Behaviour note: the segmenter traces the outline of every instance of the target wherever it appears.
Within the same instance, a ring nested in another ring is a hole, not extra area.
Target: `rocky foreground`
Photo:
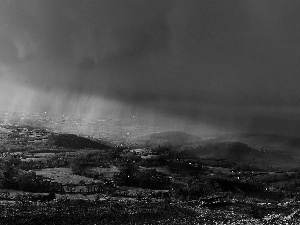
[[[4,204],[0,205],[0,224],[12,224],[16,225],[27,224],[75,224],[83,224],[87,225],[92,224],[300,224],[300,203],[295,201],[287,202],[278,204],[268,203],[256,203],[243,201],[235,202],[221,202],[214,204],[206,205],[199,201],[183,202],[154,202],[143,200],[133,202],[118,200],[93,201],[61,199],[43,203],[39,202],[21,201],[14,204]]]

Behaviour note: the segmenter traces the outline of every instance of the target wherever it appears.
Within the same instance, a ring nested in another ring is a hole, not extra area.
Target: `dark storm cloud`
[[[240,1],[221,1],[177,0],[173,1],[145,0],[90,0],[86,1],[72,0],[57,1],[43,0],[9,1],[0,1],[0,64],[11,69],[10,75],[18,83],[28,81],[28,85],[46,91],[57,89],[65,91],[67,96],[80,94],[97,96],[161,111],[166,114],[213,121],[218,120],[231,120],[241,114],[251,118],[270,111],[276,117],[276,110],[296,109],[300,104],[300,93],[298,89],[300,66],[298,62],[300,55],[300,1],[266,0]],[[253,113],[253,109],[260,107],[260,113]]]
[[[80,65],[78,65],[81,70],[90,70],[94,68],[95,66],[95,60],[91,58],[85,58],[78,64]]]

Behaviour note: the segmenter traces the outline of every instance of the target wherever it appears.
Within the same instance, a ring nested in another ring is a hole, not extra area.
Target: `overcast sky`
[[[150,118],[172,118],[182,124],[189,123],[214,129],[249,131],[297,133],[300,117],[300,0],[253,0],[249,1],[203,0],[71,0],[0,0],[0,108],[14,110],[44,110],[58,112],[74,111],[84,114],[93,115],[111,113],[130,115],[138,114]]]

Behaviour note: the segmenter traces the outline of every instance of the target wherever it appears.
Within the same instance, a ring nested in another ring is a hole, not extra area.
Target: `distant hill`
[[[167,132],[162,132],[150,134],[151,135],[141,136],[132,139],[131,141],[142,143],[150,145],[183,145],[202,141],[202,138],[194,135],[179,131],[165,131]]]
[[[100,142],[91,140],[87,138],[82,137],[72,134],[60,134],[56,135],[52,135],[50,139],[56,146],[61,147],[76,149],[83,149],[87,148],[96,149],[107,149],[111,148],[111,147],[107,145]]]
[[[240,164],[240,163],[258,166],[258,167],[262,168],[266,168],[270,166],[279,167],[285,167],[296,166],[297,162],[294,157],[290,154],[282,151],[269,151],[258,149],[253,148],[244,143],[238,142],[221,142],[217,143],[207,142],[200,146],[188,147],[190,146],[183,147],[177,152],[181,157],[188,158],[200,158],[204,159],[208,158],[215,159],[222,159],[230,161],[236,163]]]
[[[155,133],[145,136],[138,137],[132,140],[141,145],[156,146],[171,145],[176,147],[172,149],[174,150],[180,158],[215,159],[226,160],[238,164],[245,164],[267,169],[271,166],[281,168],[289,168],[297,166],[300,159],[300,138],[274,134],[235,134],[223,135],[215,138],[207,139],[203,139],[197,136],[178,131],[168,131],[166,132]]]
[[[293,137],[275,134],[233,134],[229,135],[224,135],[217,138],[212,141],[217,142],[241,142],[246,144],[253,148],[261,149],[262,148],[266,150],[272,150],[290,152],[294,152],[295,154],[300,153],[300,138],[298,137]]]

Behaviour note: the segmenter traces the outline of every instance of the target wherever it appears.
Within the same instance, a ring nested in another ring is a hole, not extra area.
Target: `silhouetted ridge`
[[[72,134],[58,134],[60,135],[56,135],[52,136],[52,139],[55,145],[56,145],[59,147],[71,148],[76,149],[82,149],[86,148],[97,149],[107,149],[111,147],[100,142],[93,141],[89,139]]]

